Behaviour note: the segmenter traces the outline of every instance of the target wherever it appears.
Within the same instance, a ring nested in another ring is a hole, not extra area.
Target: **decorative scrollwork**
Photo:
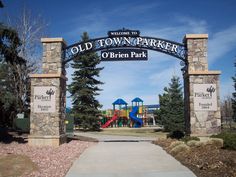
[[[180,61],[180,66],[182,66],[181,70],[183,75],[184,74],[186,73],[188,68],[188,64],[187,61],[182,61],[184,60]]]

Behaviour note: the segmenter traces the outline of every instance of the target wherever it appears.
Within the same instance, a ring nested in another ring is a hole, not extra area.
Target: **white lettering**
[[[146,53],[144,52],[141,53],[131,52],[131,58],[143,58],[147,57]]]
[[[150,39],[150,44],[148,44],[152,47],[155,47],[157,42],[155,39]]]
[[[144,39],[142,45],[144,45],[148,46],[148,41],[145,37]]]
[[[110,54],[110,58],[127,58],[130,56],[126,53],[122,53],[118,52],[120,53],[109,52]]]
[[[78,47],[76,46],[71,48],[71,53],[74,55],[78,53],[79,51]]]
[[[99,39],[101,40],[98,40],[99,45],[102,47],[104,46],[104,39]]]
[[[108,52],[103,52],[102,54],[102,58],[108,58]]]
[[[168,50],[170,49],[171,45],[169,42],[166,42],[165,49]]]
[[[145,57],[146,59],[147,55],[146,54],[148,53],[142,52],[142,57]]]
[[[79,51],[82,52],[86,50],[82,48],[81,44],[77,47],[79,47]]]
[[[92,49],[93,46],[91,42],[87,42],[86,44],[85,42],[85,46],[86,50],[88,50]]]
[[[174,44],[173,44],[171,49],[172,53],[173,51],[177,53],[177,48],[178,46]]]
[[[125,37],[124,38],[124,44],[128,44],[126,43],[130,44],[131,43],[130,40],[130,36],[129,38]]]
[[[158,48],[162,48],[163,50],[164,46],[163,45],[164,41],[162,41],[158,40],[157,48],[158,46]]]
[[[121,38],[113,38],[113,40],[116,45],[120,45],[121,41]]]
[[[113,40],[111,38],[107,38],[106,40],[105,38],[105,45],[109,46],[113,44]]]
[[[131,52],[131,58],[135,57],[136,52],[135,54],[135,52]]]
[[[110,53],[110,58],[115,58],[115,53],[111,52]]]
[[[168,42],[164,40],[152,38],[138,37],[131,37],[123,36],[119,37],[115,37],[109,38],[99,39],[93,42],[89,42],[81,43],[78,45],[73,47],[72,46],[70,50],[73,56],[81,52],[87,51],[89,50],[93,50],[93,48],[96,48],[97,50],[101,49],[105,47],[111,47],[109,46],[118,47],[125,47],[130,46],[135,48],[138,47],[138,48],[141,47],[147,48],[148,47],[151,49],[157,49],[164,50],[164,52],[168,52],[167,51],[174,53],[178,53],[178,44],[173,44],[172,42]],[[118,35],[120,33],[113,32],[110,34],[114,35]],[[121,34],[124,35],[124,33]],[[130,52],[129,55],[131,55]]]
[[[136,44],[139,45],[140,45],[140,42],[142,42],[142,38],[140,37],[138,37],[137,40]]]

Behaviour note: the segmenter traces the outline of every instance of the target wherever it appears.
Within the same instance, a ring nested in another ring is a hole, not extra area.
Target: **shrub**
[[[186,144],[190,147],[198,147],[204,145],[204,143],[199,141],[200,140],[189,140]]]
[[[168,148],[168,149],[172,150],[174,148],[179,145],[184,144],[184,142],[180,141],[176,141],[172,142]]]
[[[193,136],[186,136],[181,139],[181,140],[185,142],[191,141],[193,141],[191,140],[200,141],[200,138]]]
[[[223,139],[219,138],[210,138],[209,140],[204,143],[207,144],[213,145],[219,148],[222,148],[224,143],[223,144]]]
[[[180,153],[181,152],[186,152],[190,150],[190,147],[183,143],[181,144],[180,144],[173,148],[170,152],[171,154],[176,155]]]
[[[223,139],[224,143],[223,148],[232,150],[236,150],[236,133],[226,132],[225,132],[215,135],[210,136],[214,138],[219,138]]]
[[[179,130],[174,131],[170,132],[167,136],[168,138],[177,139],[179,140],[180,139],[184,137],[184,132]]]

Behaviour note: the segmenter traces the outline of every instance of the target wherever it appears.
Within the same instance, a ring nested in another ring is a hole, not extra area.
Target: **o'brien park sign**
[[[124,30],[112,31],[108,31],[108,37],[104,37],[90,40],[86,42],[80,42],[67,47],[65,50],[65,63],[71,60],[78,55],[82,54],[88,51],[101,51],[101,61],[122,60],[147,60],[148,54],[146,49],[151,50],[162,52],[171,55],[180,59],[186,62],[186,48],[183,44],[163,39],[150,37],[144,37],[140,36],[140,32],[136,30],[128,30],[122,29]]]
[[[101,51],[101,61],[112,61],[123,60],[121,61],[130,60],[147,60],[148,58],[148,54],[147,50],[137,49],[115,49],[113,50]]]

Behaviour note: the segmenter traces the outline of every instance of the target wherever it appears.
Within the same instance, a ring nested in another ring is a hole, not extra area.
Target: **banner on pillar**
[[[216,84],[193,84],[193,88],[194,104],[194,110],[197,111],[217,111],[217,99]]]
[[[34,107],[34,113],[54,113],[56,110],[56,87],[44,86],[40,87],[34,87],[33,104],[34,104],[33,109]]]

